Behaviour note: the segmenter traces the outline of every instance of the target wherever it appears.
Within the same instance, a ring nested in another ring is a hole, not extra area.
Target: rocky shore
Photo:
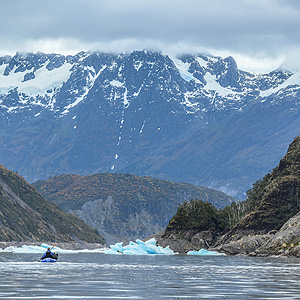
[[[262,257],[271,256],[287,256],[300,257],[300,212],[287,221],[278,231],[274,230],[271,231],[266,234],[257,234],[251,233],[245,236],[245,232],[241,233],[236,232],[234,235],[230,232],[216,240],[213,239],[213,235],[210,231],[194,233],[193,230],[182,232],[180,234],[173,232],[161,232],[153,236],[156,238],[158,245],[165,247],[169,245],[171,249],[175,252],[182,254],[192,250],[198,250],[202,248],[227,254],[228,255],[237,255],[258,256]]]
[[[247,236],[245,236],[237,240],[233,240],[227,243],[218,245],[215,250],[228,254],[232,255],[241,254],[253,256],[268,256],[275,255],[300,257],[300,212],[286,222],[278,231],[273,230],[266,234]]]
[[[156,240],[158,245],[164,247],[168,246],[176,253],[184,254],[189,251],[202,249],[210,249],[213,244],[213,236],[210,231],[196,232],[187,230],[179,233],[174,232],[164,231],[160,232],[153,236]]]

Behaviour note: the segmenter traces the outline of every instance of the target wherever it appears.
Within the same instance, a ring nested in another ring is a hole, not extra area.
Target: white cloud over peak
[[[94,50],[119,52],[146,49],[159,49],[163,51],[182,52],[209,52],[214,55],[231,55],[236,59],[240,68],[251,71],[264,72],[278,67],[282,64],[300,69],[296,62],[300,60],[300,36],[298,31],[300,27],[300,1],[294,0],[213,0],[208,1],[198,0],[100,0],[90,0],[82,1],[76,0],[54,1],[26,0],[14,0],[1,3],[0,18],[0,54],[11,54],[18,51],[73,53],[83,50]]]

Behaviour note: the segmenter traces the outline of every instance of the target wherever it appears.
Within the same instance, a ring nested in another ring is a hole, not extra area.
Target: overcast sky
[[[53,52],[65,54],[74,54],[83,50],[94,50],[118,52],[148,49],[160,50],[167,53],[208,53],[225,57],[230,55],[235,58],[240,69],[255,72],[267,72],[281,66],[295,70],[300,70],[300,0],[137,0],[4,0],[0,0],[0,55],[13,55],[17,52]]]

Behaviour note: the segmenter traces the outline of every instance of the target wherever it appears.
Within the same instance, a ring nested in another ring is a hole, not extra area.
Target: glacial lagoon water
[[[37,263],[40,254],[6,253],[0,253],[0,299],[231,299],[300,299],[300,260],[291,258],[262,258],[219,256],[194,256],[172,255],[168,256],[156,255],[112,255],[100,253],[86,253],[60,254],[58,263]]]

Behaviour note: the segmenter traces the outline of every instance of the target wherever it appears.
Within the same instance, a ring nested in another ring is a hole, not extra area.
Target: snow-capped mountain
[[[242,192],[274,166],[280,157],[284,155],[289,143],[300,131],[298,124],[299,116],[300,74],[284,70],[277,70],[268,74],[256,75],[239,70],[233,57],[223,58],[206,55],[183,55],[175,58],[162,53],[146,51],[136,51],[128,54],[94,53],[81,52],[74,56],[66,56],[55,54],[17,54],[13,57],[7,56],[0,58],[0,160],[5,166],[20,173],[29,181],[47,178],[53,174],[70,173],[89,174],[99,172],[129,172],[139,175],[149,175],[161,178],[200,184],[220,189],[233,195],[238,190]]]

